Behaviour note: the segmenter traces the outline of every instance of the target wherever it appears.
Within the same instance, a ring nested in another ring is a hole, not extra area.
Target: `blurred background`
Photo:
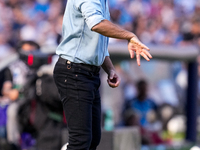
[[[198,150],[200,145],[200,82],[199,78],[200,74],[200,58],[199,54],[200,42],[200,0],[109,0],[110,13],[111,21],[125,29],[134,32],[143,43],[150,47],[153,59],[149,62],[142,60],[140,68],[137,65],[135,59],[130,60],[126,46],[128,41],[110,39],[109,50],[111,58],[122,80],[121,85],[115,89],[110,89],[106,82],[107,76],[103,71],[101,72],[102,84],[100,88],[102,100],[102,141],[99,147],[99,150],[168,150]],[[0,115],[0,150],[59,150],[67,141],[67,133],[66,122],[63,116],[62,106],[52,76],[53,68],[55,63],[58,58],[54,53],[61,39],[63,14],[66,6],[67,0],[0,0]]]

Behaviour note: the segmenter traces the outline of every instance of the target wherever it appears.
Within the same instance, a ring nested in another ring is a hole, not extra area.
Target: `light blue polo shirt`
[[[108,0],[68,0],[63,20],[62,40],[57,48],[56,53],[63,58],[71,61],[77,63],[81,63],[93,65],[97,66],[101,66],[106,56],[109,56],[108,49],[107,50],[108,44],[108,38],[98,33],[91,31],[92,27],[99,23],[105,19],[110,20],[110,17],[108,4]]]

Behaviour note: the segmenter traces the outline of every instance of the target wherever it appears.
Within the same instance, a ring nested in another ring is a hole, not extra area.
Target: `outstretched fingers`
[[[150,58],[152,58],[152,56],[147,50],[143,49],[144,54],[145,54]]]
[[[149,51],[151,50],[145,45],[140,42],[140,45],[142,49],[145,49]]]
[[[140,54],[136,52],[136,58],[138,66],[140,66]]]
[[[143,56],[147,61],[151,61],[150,60],[145,53],[141,52],[141,56]]]
[[[130,56],[132,58],[134,58],[134,50],[129,50]]]
[[[143,49],[143,51],[138,52],[140,51],[136,51],[136,57],[138,66],[140,66],[140,55],[146,59],[148,61],[150,61],[151,57],[152,58],[151,54],[147,51]]]

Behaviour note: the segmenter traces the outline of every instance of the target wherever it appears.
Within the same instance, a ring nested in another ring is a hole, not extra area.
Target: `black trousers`
[[[95,150],[98,145],[100,141],[101,135],[101,104],[99,90],[100,83],[99,72],[100,68],[98,67],[88,65],[80,64],[73,63],[63,59],[59,57],[59,59],[55,66],[54,71],[54,79],[58,89],[62,101],[65,114],[67,122],[69,135],[69,144],[67,150]]]

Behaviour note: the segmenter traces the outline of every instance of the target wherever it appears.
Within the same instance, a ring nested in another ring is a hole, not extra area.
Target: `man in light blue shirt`
[[[125,30],[110,22],[109,18],[108,0],[68,0],[63,21],[63,37],[62,41],[55,52],[60,56],[54,70],[54,78],[60,94],[67,122],[69,134],[69,144],[67,150],[96,150],[97,147],[100,141],[101,133],[101,104],[99,90],[100,83],[99,72],[101,66],[108,75],[108,79],[107,81],[109,86],[114,88],[118,86],[120,82],[120,80],[110,59],[107,47],[108,45],[108,37],[129,40],[128,48],[131,58],[133,58],[135,52],[138,65],[140,65],[140,55],[144,57],[148,62],[152,58],[148,51],[150,49],[143,44],[142,44],[133,33]]]
[[[108,3],[106,0],[94,0],[90,1],[76,0],[69,0],[67,4],[65,13],[63,21],[63,39],[57,49],[56,53],[63,58],[71,61],[77,63],[83,63],[98,66],[102,65],[104,60],[106,56],[109,56],[107,48],[108,46],[108,38],[95,32],[91,31],[92,27],[100,22],[105,19],[109,20],[110,16],[109,14]]]

